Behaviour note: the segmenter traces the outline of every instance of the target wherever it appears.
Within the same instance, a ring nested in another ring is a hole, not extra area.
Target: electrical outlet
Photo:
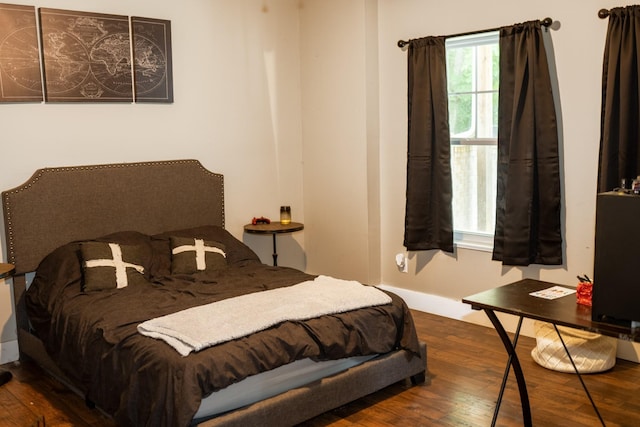
[[[408,258],[406,254],[402,253],[398,253],[395,258],[396,262],[397,265],[399,270],[404,273],[408,273]]]

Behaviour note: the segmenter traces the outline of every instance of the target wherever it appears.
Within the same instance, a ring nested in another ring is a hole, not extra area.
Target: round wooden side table
[[[5,263],[0,263],[0,279],[1,279],[12,276],[15,270],[15,269],[14,265]]]
[[[291,222],[288,224],[283,224],[279,222],[272,222],[269,224],[248,224],[244,226],[244,230],[249,233],[258,234],[271,234],[273,241],[273,265],[277,267],[277,261],[278,253],[277,255],[276,237],[278,234],[289,233],[302,230],[305,226],[301,223],[295,222]]]

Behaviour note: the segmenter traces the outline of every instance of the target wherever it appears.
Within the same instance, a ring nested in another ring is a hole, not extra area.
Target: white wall
[[[368,1],[315,0],[305,1],[300,16],[304,177],[305,229],[307,242],[314,242],[306,246],[309,272],[326,274],[364,281],[379,280],[379,268],[369,268],[379,263],[379,206],[376,202],[378,194],[371,196],[368,189],[376,185],[379,172],[377,161],[377,130],[370,128],[371,112],[375,111],[374,121],[377,127],[377,96],[371,97],[369,91],[377,91],[377,83],[372,87],[366,78],[372,73],[377,75],[377,70],[368,68],[371,57],[377,55],[377,40],[371,40],[371,25],[378,27]],[[370,257],[371,241],[375,241],[374,256]],[[375,164],[371,167],[370,151],[375,153]],[[368,143],[372,140],[374,150],[369,150]]]
[[[590,0],[492,1],[459,0],[452,2],[429,0],[330,1],[308,0],[303,2],[300,16],[301,38],[302,112],[306,233],[308,268],[316,272],[327,271],[358,278],[368,277],[371,230],[379,222],[381,281],[389,285],[457,300],[466,295],[526,277],[575,285],[577,274],[592,274],[597,162],[598,154],[602,58],[607,22],[597,17],[598,9],[620,5],[611,1]],[[557,21],[551,33],[552,49],[555,53],[558,84],[563,185],[563,215],[565,264],[557,267],[505,267],[491,260],[491,253],[460,249],[453,255],[432,251],[410,253],[409,273],[400,273],[395,264],[395,254],[404,251],[403,242],[406,178],[407,116],[406,52],[396,46],[398,40],[433,35],[445,35],[497,27],[548,16]],[[375,109],[379,110],[377,129],[371,129],[368,113]],[[376,32],[368,31],[370,19],[377,19]],[[371,58],[378,60],[377,74],[371,71]],[[373,157],[378,163],[377,172],[368,168]],[[377,49],[371,47],[371,37],[377,37]],[[379,82],[377,89],[368,83],[372,78]],[[371,144],[372,135],[378,137],[378,143]],[[379,207],[379,219],[371,204]]]
[[[455,299],[525,277],[575,285],[577,274],[592,274],[597,162],[598,156],[602,58],[607,21],[597,18],[599,8],[610,6],[615,2],[574,0],[559,2],[551,0],[532,1],[487,1],[461,0],[445,3],[418,1],[380,1],[380,54],[382,178],[383,276],[385,281],[401,287]],[[453,255],[435,251],[410,253],[410,273],[399,273],[393,261],[393,255],[402,249],[406,164],[406,52],[396,47],[397,40],[433,35],[445,35],[492,28],[544,17],[552,17],[560,28],[551,31],[559,84],[561,145],[560,149],[563,165],[563,218],[565,245],[565,265],[557,267],[503,267],[500,262],[491,261],[491,253],[460,249]]]
[[[381,178],[382,234],[382,276],[385,283],[408,290],[437,296],[439,300],[459,301],[462,297],[523,278],[532,278],[571,285],[577,285],[576,275],[585,273],[593,277],[596,181],[598,156],[602,62],[607,23],[596,15],[599,9],[625,5],[633,2],[592,0],[489,1],[461,0],[448,2],[413,0],[379,1]],[[406,163],[406,52],[396,46],[396,41],[432,35],[446,35],[492,28],[550,16],[556,23],[550,33],[555,55],[560,103],[560,124],[563,188],[563,220],[565,264],[557,267],[503,267],[499,262],[491,261],[491,253],[460,249],[453,255],[435,251],[410,253],[409,273],[400,273],[394,262],[394,254],[403,251],[404,214]],[[484,324],[483,313],[449,312],[453,315]]]
[[[225,174],[225,185],[227,229],[250,244],[266,263],[271,261],[271,239],[261,236],[243,236],[242,226],[254,216],[276,217],[282,204],[291,205],[297,220],[303,220],[299,53],[298,0],[265,1],[259,0],[187,0],[176,2],[110,0],[88,2],[80,0],[39,0],[12,3],[73,10],[168,19],[172,24],[173,70],[175,102],[169,105],[121,104],[0,104],[0,123],[3,159],[0,169],[0,188],[4,190],[15,187],[30,177],[34,170],[41,167],[186,158],[198,158],[208,169]],[[0,363],[17,358],[16,335],[9,281],[0,282]],[[304,269],[304,231],[284,240],[280,261],[284,264]]]

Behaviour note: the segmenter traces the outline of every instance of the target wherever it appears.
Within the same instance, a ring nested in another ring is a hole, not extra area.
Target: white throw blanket
[[[340,313],[361,308],[391,303],[391,297],[375,287],[363,285],[355,281],[349,281],[320,275],[315,280],[303,282],[296,285],[248,294],[192,308],[146,321],[137,326],[139,333],[153,338],[162,339],[184,356],[204,348],[242,337],[265,329],[287,320],[306,320],[324,315]]]

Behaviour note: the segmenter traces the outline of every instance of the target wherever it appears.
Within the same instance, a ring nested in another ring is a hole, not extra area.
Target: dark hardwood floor
[[[421,312],[413,312],[420,338],[428,344],[428,381],[424,384],[412,387],[404,383],[397,383],[379,392],[305,422],[305,427],[400,426],[489,426],[506,361],[506,354],[494,330]],[[98,411],[87,408],[83,400],[44,374],[30,362],[5,364],[0,369],[11,370],[15,378],[0,388],[0,426],[115,426],[112,422]],[[518,345],[518,352],[527,382],[534,426],[588,427],[601,425],[576,376],[548,370],[537,365],[529,356],[536,340],[521,336]],[[607,373],[582,376],[604,419],[607,426],[640,426],[640,365],[618,359],[616,366]],[[511,374],[497,422],[498,426],[522,426],[520,402],[515,380]]]

